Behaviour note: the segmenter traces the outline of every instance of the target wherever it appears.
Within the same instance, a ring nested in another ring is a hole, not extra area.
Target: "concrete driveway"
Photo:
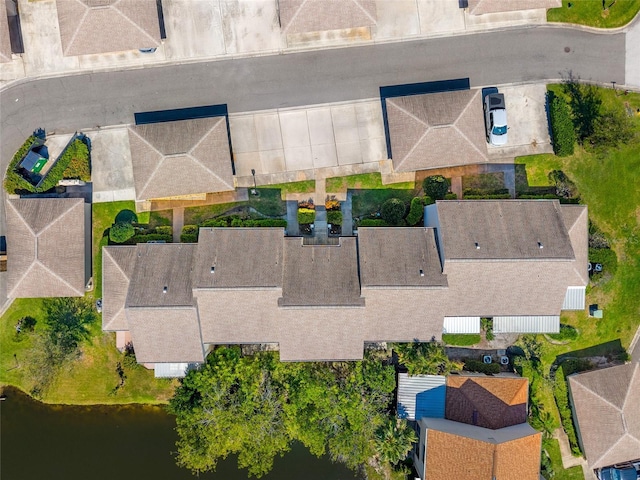
[[[237,176],[250,176],[253,168],[258,175],[280,173],[376,162],[386,159],[386,148],[380,100],[375,99],[358,102],[326,105],[301,108],[282,109],[244,114],[233,114],[229,117],[234,160]]]
[[[488,144],[488,154],[490,159],[512,159],[519,156],[553,152],[548,127],[546,109],[546,84],[541,84],[499,87],[499,91],[505,95],[508,123],[509,127],[508,136],[508,144],[504,147],[495,147]]]
[[[92,163],[93,203],[128,200],[135,200],[135,192],[129,140],[126,127],[115,127],[85,132],[92,142]]]

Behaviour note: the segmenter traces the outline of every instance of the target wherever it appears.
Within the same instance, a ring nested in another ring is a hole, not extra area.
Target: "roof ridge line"
[[[204,140],[208,137],[219,124],[224,117],[225,116],[219,116],[217,121],[212,125],[190,149],[185,152],[185,154],[191,156],[191,152],[200,146]],[[202,118],[200,119],[193,119],[196,120],[205,120],[208,118]],[[207,117],[210,118],[217,118],[215,117]]]
[[[392,105],[407,115],[426,126],[427,130],[431,129],[432,127],[436,127],[435,125],[431,125],[421,119],[403,107],[402,107],[396,103],[391,99]]]
[[[37,263],[50,273],[55,277],[57,278],[64,284],[73,291],[78,292],[83,296],[85,292],[81,292],[71,285],[65,280],[40,261],[39,259],[36,259],[34,263],[34,264]]]
[[[488,162],[488,156],[483,153],[458,127],[456,124],[452,124],[451,126],[460,134],[462,138],[466,140],[466,142],[470,144],[474,150],[478,152],[484,160],[485,163]]]
[[[617,441],[612,445],[598,458],[594,464],[598,461],[605,457],[617,444],[621,442],[624,437],[628,435],[628,434],[625,430],[625,433],[619,437]]]
[[[216,178],[225,185],[230,186],[228,182],[224,180],[217,174],[210,169],[210,168],[203,164],[190,154],[186,154],[186,156],[192,160],[206,170],[213,176]]]
[[[373,25],[377,25],[377,19],[374,19],[364,7],[360,4],[360,0],[352,0],[352,2],[356,4],[360,10],[362,10],[365,15],[375,24]]]
[[[460,112],[458,116],[456,118],[451,124],[451,125],[455,125],[466,111],[467,111],[473,101],[478,94],[477,92],[471,96],[471,98],[465,106]]]
[[[284,33],[286,34],[288,32],[289,28],[293,23],[299,15],[304,6],[307,4],[308,0],[303,0],[303,1],[298,8],[287,24],[284,29]]]
[[[156,174],[165,159],[165,155],[161,152],[146,139],[131,127],[128,127],[128,131],[133,133],[135,135],[144,143],[154,151],[161,157],[160,161],[156,165],[156,166],[151,173],[142,187],[141,191],[138,193],[136,188],[136,198],[143,198],[141,195],[147,188],[151,180]]]
[[[41,234],[45,232],[50,228],[56,223],[58,222],[80,203],[76,202],[68,208],[63,212],[55,218],[44,228],[37,234],[35,234],[36,238],[38,238]]]
[[[103,248],[103,252],[104,252],[112,259],[113,263],[122,274],[129,282],[130,280],[129,276],[127,276],[123,269],[120,266],[115,260],[113,256],[110,254],[108,250],[104,250]],[[136,248],[135,246],[132,247]]]
[[[152,37],[152,36],[126,15],[117,7],[117,4],[121,2],[121,0],[119,0],[108,8],[114,9],[123,17],[133,26],[138,30],[145,36],[152,40],[156,46],[160,43]]]
[[[610,401],[606,399],[596,392],[590,388],[581,383],[579,385],[590,392],[599,399],[605,403],[612,406],[614,408],[619,412],[622,412],[622,409],[618,407]]]
[[[20,219],[22,222],[32,234],[33,238],[36,239],[37,235],[33,229],[26,221],[26,220],[17,209],[9,199],[6,203],[11,206],[11,207],[15,213]]]
[[[82,25],[89,13],[90,7],[78,0],[75,1],[86,9],[84,12],[81,19],[77,22],[77,27],[63,54],[69,54],[69,50],[70,50],[82,26]],[[57,10],[57,3],[56,5],[56,12]]]
[[[27,269],[16,283],[15,283],[13,288],[7,293],[7,297],[11,297],[13,295],[11,295],[16,289],[19,284],[24,280],[27,275],[33,268],[33,266],[37,260],[36,258],[29,266]]]
[[[631,380],[628,385],[624,401],[622,407],[621,406],[621,411],[623,411],[626,405],[627,401],[631,396],[629,392],[630,392],[632,384],[633,384],[633,380],[637,374],[640,363],[635,362],[637,363],[634,364],[634,369],[633,373],[631,377]]]

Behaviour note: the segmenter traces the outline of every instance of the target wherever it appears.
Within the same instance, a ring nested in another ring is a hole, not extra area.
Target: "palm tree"
[[[407,454],[411,449],[418,439],[414,430],[409,427],[406,421],[397,419],[391,419],[378,429],[375,440],[377,453],[381,461],[389,463],[394,465],[406,458]]]

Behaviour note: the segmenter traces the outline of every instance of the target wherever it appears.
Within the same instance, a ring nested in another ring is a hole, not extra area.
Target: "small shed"
[[[444,418],[445,412],[446,377],[437,375],[419,375],[411,376],[406,373],[399,373],[398,378],[397,405],[397,414],[399,418],[415,421],[425,417],[440,418]]]
[[[21,163],[20,166],[29,172],[38,174],[47,163],[48,159],[42,156],[34,150],[30,150]]]

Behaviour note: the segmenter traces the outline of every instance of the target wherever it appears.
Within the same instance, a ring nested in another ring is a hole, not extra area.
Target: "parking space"
[[[229,119],[236,172],[238,176],[251,176],[251,169],[255,169],[256,174],[271,174],[368,163],[386,159],[386,149],[382,116],[379,100],[361,102],[230,115]]]
[[[129,141],[126,127],[116,127],[84,132],[90,138],[92,146],[91,156],[92,164],[93,202],[108,202],[135,199],[135,193]]]

